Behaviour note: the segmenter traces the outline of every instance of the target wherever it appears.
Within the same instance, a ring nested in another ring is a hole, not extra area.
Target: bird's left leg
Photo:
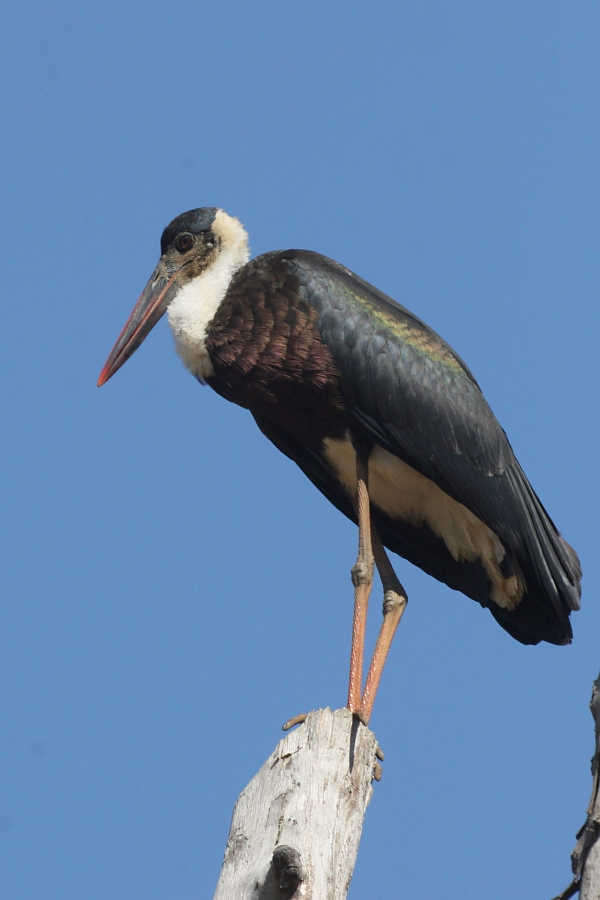
[[[396,630],[408,601],[407,594],[397,577],[376,528],[372,524],[371,535],[374,557],[384,590],[383,613],[384,617],[374,651],[361,701],[361,719],[367,724],[370,717],[386,659]]]
[[[350,711],[364,721],[361,708],[363,661],[369,596],[372,586],[375,562],[371,539],[371,525],[370,504],[368,488],[368,458],[372,448],[358,441],[355,446],[356,460],[357,494],[355,508],[357,514],[359,530],[359,546],[356,562],[351,571],[351,576],[354,587],[354,610],[350,666],[349,688],[347,706]],[[294,717],[284,724],[282,729],[286,731],[305,720],[306,715]]]
[[[370,505],[368,489],[368,458],[370,451],[366,452],[364,447],[356,446],[357,497],[356,503],[359,531],[359,547],[357,559],[351,573],[354,587],[354,611],[348,701],[348,707],[351,712],[362,718],[361,704],[363,659],[368,605],[372,584],[374,568],[374,559],[371,541],[371,526]]]

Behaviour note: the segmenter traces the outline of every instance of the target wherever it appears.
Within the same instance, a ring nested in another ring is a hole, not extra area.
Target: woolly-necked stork
[[[338,263],[314,252],[295,250],[269,252],[249,261],[248,235],[240,222],[216,207],[183,212],[162,233],[160,260],[108,359],[97,384],[102,385],[125,363],[166,311],[179,355],[192,374],[227,399],[250,410],[260,430],[287,455],[337,508],[359,526],[359,554],[352,572],[355,600],[348,707],[367,722],[386,656],[407,597],[386,555],[386,547],[487,608],[504,629],[523,644],[567,644],[573,638],[568,615],[579,607],[581,570],[576,553],[560,535],[528,481],[470,370],[447,343],[412,313]],[[384,619],[363,693],[362,666],[367,606],[375,564],[384,587]]]

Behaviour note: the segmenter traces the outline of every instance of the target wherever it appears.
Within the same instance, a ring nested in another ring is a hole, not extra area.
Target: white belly
[[[435,535],[442,539],[453,558],[458,561],[473,561],[480,559],[490,581],[490,599],[503,608],[514,609],[522,597],[524,586],[517,574],[504,579],[498,566],[507,553],[498,536],[464,506],[451,498],[433,482],[376,444],[369,459],[369,491],[371,502],[391,518],[407,521],[416,526],[426,524]],[[356,458],[354,448],[349,440],[336,441],[327,439],[325,443],[325,458],[346,490],[354,499],[356,495]]]

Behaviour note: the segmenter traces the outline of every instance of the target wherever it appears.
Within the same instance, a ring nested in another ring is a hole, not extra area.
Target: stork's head
[[[186,212],[175,218],[164,230],[161,239],[161,258],[108,358],[98,380],[98,386],[103,385],[129,358],[167,310],[179,353],[190,370],[200,378],[210,375],[211,367],[204,346],[207,326],[215,314],[236,271],[243,266],[249,257],[247,233],[239,221],[218,208],[201,208]]]

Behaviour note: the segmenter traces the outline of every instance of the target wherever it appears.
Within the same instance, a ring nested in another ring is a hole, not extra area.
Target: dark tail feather
[[[509,471],[514,491],[522,500],[527,523],[521,534],[520,548],[515,547],[512,552],[523,574],[527,589],[519,605],[512,611],[502,609],[491,603],[490,608],[496,620],[514,637],[523,643],[537,643],[541,640],[560,645],[570,643],[572,634],[569,616],[571,611],[579,609],[581,568],[577,554],[560,535],[518,464]]]
[[[511,636],[523,644],[530,645],[537,644],[542,641],[557,645],[565,645],[572,642],[572,629],[568,616],[559,616],[549,606],[546,596],[533,593],[526,593],[517,608],[511,611],[502,608],[491,602],[489,608],[494,618]]]

